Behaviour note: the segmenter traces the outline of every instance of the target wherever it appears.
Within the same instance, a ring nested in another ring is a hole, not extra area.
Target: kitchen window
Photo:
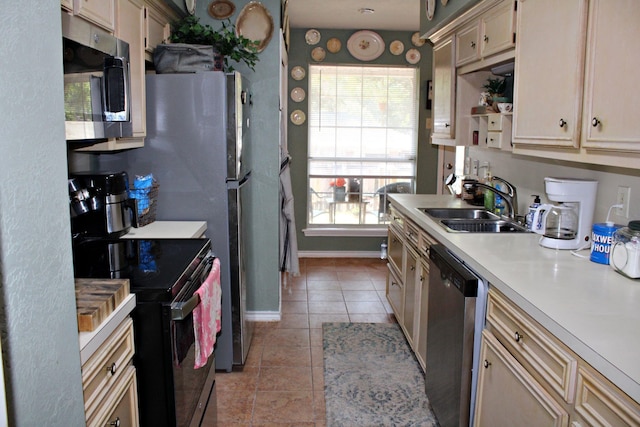
[[[359,229],[386,224],[388,217],[386,194],[404,192],[413,193],[415,189],[418,103],[417,68],[403,67],[357,66],[339,65],[309,65],[308,154],[308,228],[350,228]]]

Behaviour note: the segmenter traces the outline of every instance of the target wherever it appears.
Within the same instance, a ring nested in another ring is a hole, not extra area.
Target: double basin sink
[[[450,232],[489,233],[516,233],[527,232],[528,230],[515,220],[507,219],[485,209],[473,208],[419,208],[419,210],[429,216]]]

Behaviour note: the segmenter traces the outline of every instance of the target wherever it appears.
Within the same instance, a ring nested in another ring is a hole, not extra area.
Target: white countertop
[[[121,237],[127,239],[182,239],[198,238],[203,236],[207,227],[206,221],[155,221],[147,225],[139,228],[131,228],[129,232]]]
[[[133,310],[136,304],[135,294],[129,294],[99,326],[94,331],[88,332],[79,332],[79,339],[81,363],[83,365],[105,341],[122,322]]]
[[[530,233],[485,234],[479,233],[451,233],[417,209],[423,207],[472,207],[459,199],[449,196],[389,194],[401,212],[447,247],[485,279],[523,309],[582,358],[635,400],[640,403],[640,280],[631,280],[614,271],[610,266],[588,261],[589,250],[581,251],[587,258],[574,257],[570,251],[544,248],[538,244],[541,235]]]

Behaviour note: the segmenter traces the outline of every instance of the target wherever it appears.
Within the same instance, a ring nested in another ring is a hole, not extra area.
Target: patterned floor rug
[[[425,393],[424,376],[398,324],[370,323],[323,323],[324,374],[326,409],[326,421],[328,427],[379,426],[439,426]]]

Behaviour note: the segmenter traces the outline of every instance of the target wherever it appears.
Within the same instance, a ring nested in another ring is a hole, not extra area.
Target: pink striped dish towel
[[[221,330],[221,296],[220,273],[220,263],[217,257],[213,263],[212,269],[207,277],[196,293],[200,298],[200,302],[193,311],[193,320],[195,339],[195,361],[194,368],[197,369],[206,365],[208,358],[213,352],[214,345],[216,341],[216,334]]]

